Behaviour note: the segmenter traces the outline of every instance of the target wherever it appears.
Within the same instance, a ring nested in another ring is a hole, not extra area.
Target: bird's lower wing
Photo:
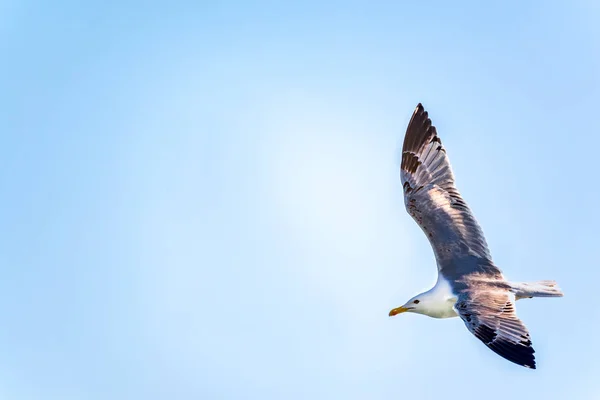
[[[535,369],[535,362],[534,351],[528,330],[516,315],[513,299],[505,289],[479,288],[475,287],[467,290],[459,296],[455,308],[469,330],[488,347],[497,354],[512,362],[525,367]]]

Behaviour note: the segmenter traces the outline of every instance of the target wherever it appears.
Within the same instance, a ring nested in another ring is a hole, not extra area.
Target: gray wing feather
[[[534,353],[529,333],[521,320],[517,318],[514,306],[514,300],[507,291],[502,289],[492,290],[488,288],[482,290],[472,287],[460,295],[455,308],[469,330],[489,348],[496,353],[506,359],[519,365],[534,369],[536,368]]]
[[[454,278],[458,275],[475,271],[495,273],[501,272],[491,264],[491,256],[483,233],[473,214],[455,186],[455,181],[448,157],[435,128],[422,105],[418,104],[408,125],[402,149],[401,178],[403,184],[405,205],[408,212],[426,234],[433,248],[441,272]],[[462,264],[460,274],[455,260],[472,258],[469,269],[465,270],[465,263]]]

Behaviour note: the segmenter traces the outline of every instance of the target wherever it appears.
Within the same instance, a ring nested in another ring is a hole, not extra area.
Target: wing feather
[[[407,128],[402,151],[401,175],[406,209],[427,236],[434,250],[441,272],[450,275],[456,274],[451,262],[444,262],[444,260],[469,257],[474,257],[487,262],[472,262],[474,270],[499,273],[491,262],[491,256],[484,236],[480,227],[467,204],[461,196],[455,185],[454,177],[448,157],[436,130],[420,102],[414,112]]]
[[[525,367],[536,369],[534,351],[528,330],[516,314],[514,306],[514,298],[505,290],[500,289],[492,290],[488,288],[481,290],[473,288],[464,292],[456,303],[455,308],[469,330],[473,334],[495,353],[512,362]]]

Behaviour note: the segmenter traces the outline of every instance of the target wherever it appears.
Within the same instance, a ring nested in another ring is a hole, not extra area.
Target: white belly
[[[450,318],[458,316],[454,308],[457,300],[457,296],[453,292],[449,283],[440,275],[434,287],[430,291],[426,293],[428,298],[427,307],[424,314],[434,318]]]
[[[437,304],[427,310],[427,315],[434,318],[448,318],[457,317],[458,315],[455,310],[454,307],[456,300],[452,301],[446,301],[443,303]]]

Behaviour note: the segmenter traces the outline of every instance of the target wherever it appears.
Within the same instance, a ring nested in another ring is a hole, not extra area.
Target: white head
[[[389,316],[394,316],[401,313],[407,312],[411,312],[423,314],[426,314],[425,310],[428,308],[428,302],[426,297],[424,294],[420,294],[415,296],[405,303],[403,306],[395,308],[389,312]]]
[[[412,298],[402,306],[394,309],[390,311],[389,316],[394,316],[401,313],[408,312],[418,313],[436,318],[445,318],[457,316],[457,315],[453,307],[456,302],[456,297],[450,292],[436,285],[437,286],[429,291],[420,294]]]

